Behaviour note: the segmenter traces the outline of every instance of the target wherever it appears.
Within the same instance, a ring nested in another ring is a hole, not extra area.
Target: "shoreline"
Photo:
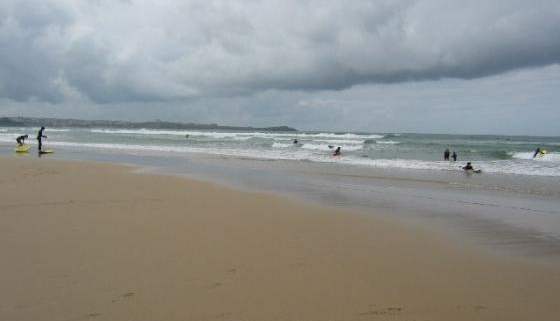
[[[369,320],[379,318],[397,320],[554,320],[560,312],[555,300],[560,283],[559,266],[491,255],[451,242],[440,234],[434,234],[383,218],[345,209],[304,204],[275,195],[236,190],[210,183],[174,176],[146,174],[137,175],[130,166],[51,159],[20,159],[0,158],[0,193],[2,208],[0,231],[0,251],[7,258],[0,268],[3,289],[0,293],[0,318],[8,320],[72,320],[76,319],[193,320]]]
[[[380,214],[390,219],[414,225],[435,233],[442,233],[457,242],[488,251],[495,255],[503,255],[556,263],[560,261],[560,181],[541,177],[532,178],[490,174],[467,176],[462,173],[369,169],[333,164],[326,164],[292,161],[268,161],[222,157],[213,155],[195,154],[179,157],[175,155],[130,154],[119,151],[109,153],[68,149],[60,149],[48,159],[65,159],[136,166],[139,173],[158,174],[186,177],[222,185],[239,190],[271,193],[313,205],[333,206],[337,208],[367,212],[375,210],[374,214]],[[22,159],[11,152],[7,159]],[[36,158],[35,154],[29,154],[27,158]]]

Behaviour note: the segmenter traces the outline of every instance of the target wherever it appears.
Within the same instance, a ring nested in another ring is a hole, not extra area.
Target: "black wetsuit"
[[[454,151],[451,157],[452,157],[454,162],[455,161],[457,160],[457,155]]]
[[[449,160],[450,153],[449,150],[446,150],[444,153],[444,160]]]
[[[334,156],[340,156],[341,154],[341,149],[339,146],[335,151],[333,155]]]
[[[16,138],[16,142],[17,142],[19,146],[23,146],[24,144],[24,142],[27,137],[25,135],[21,135],[23,136],[20,136]]]
[[[47,138],[47,136],[43,135],[43,130],[45,129],[40,129],[37,136],[38,144],[38,150],[41,151],[42,149],[42,137]]]

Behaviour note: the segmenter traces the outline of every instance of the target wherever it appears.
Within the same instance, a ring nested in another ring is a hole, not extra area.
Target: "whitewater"
[[[293,132],[257,132],[166,130],[147,129],[89,128],[47,128],[45,133],[49,138],[43,143],[49,148],[79,151],[83,150],[103,152],[158,156],[204,154],[247,159],[302,161],[322,163],[334,163],[346,166],[385,168],[396,168],[414,171],[457,171],[468,161],[487,173],[560,177],[560,137],[550,137],[469,135],[450,135],[371,133]],[[6,145],[15,144],[15,138],[20,135],[29,134],[28,144],[34,145],[37,128],[0,127],[0,144]],[[459,154],[457,162],[443,161],[443,153],[446,148]],[[533,152],[537,147],[547,151],[546,155],[533,158]],[[336,147],[341,147],[342,157],[333,157],[332,153]]]

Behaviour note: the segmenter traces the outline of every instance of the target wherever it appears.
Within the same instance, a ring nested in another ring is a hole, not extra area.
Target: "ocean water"
[[[44,146],[57,151],[48,158],[57,158],[132,164],[142,172],[187,176],[249,190],[274,192],[324,205],[346,207],[405,220],[448,234],[452,237],[505,253],[560,261],[560,137],[481,136],[371,133],[191,131],[178,130],[93,128],[46,128]],[[30,136],[28,143],[34,147],[27,157],[35,157],[37,128],[16,128],[0,127],[0,156],[20,157],[13,152],[16,137],[24,133]],[[469,175],[460,169],[468,160],[483,171],[482,175]],[[443,161],[443,153],[447,147],[459,155],[457,162]],[[548,152],[545,156],[532,159],[533,153],[537,147]],[[341,146],[342,157],[332,157],[334,149]]]
[[[353,133],[306,132],[258,132],[212,131],[94,128],[46,128],[45,133],[49,138],[43,142],[46,147],[53,148],[110,152],[139,155],[206,154],[245,159],[290,160],[324,163],[335,163],[347,166],[408,169],[412,170],[457,171],[468,161],[485,172],[509,174],[560,177],[560,137],[439,135],[419,134]],[[0,143],[6,144],[13,143],[18,135],[26,134],[30,136],[29,143],[35,145],[36,128],[24,128],[0,127]],[[459,154],[457,162],[443,161],[443,153],[446,148]],[[533,151],[538,147],[547,151],[546,155],[532,159]],[[335,147],[341,147],[342,157],[332,157]],[[292,143],[297,139],[298,144]]]

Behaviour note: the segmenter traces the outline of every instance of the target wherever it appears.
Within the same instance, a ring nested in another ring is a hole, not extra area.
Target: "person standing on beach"
[[[455,161],[457,160],[457,155],[455,151],[453,151],[452,156],[451,156],[454,162]]]
[[[446,149],[444,153],[444,160],[449,160],[450,154],[450,153],[449,149]]]
[[[44,127],[43,128],[42,126],[37,135],[38,145],[38,150],[41,151],[42,151],[42,138],[47,138],[47,136],[45,135],[43,135]]]

